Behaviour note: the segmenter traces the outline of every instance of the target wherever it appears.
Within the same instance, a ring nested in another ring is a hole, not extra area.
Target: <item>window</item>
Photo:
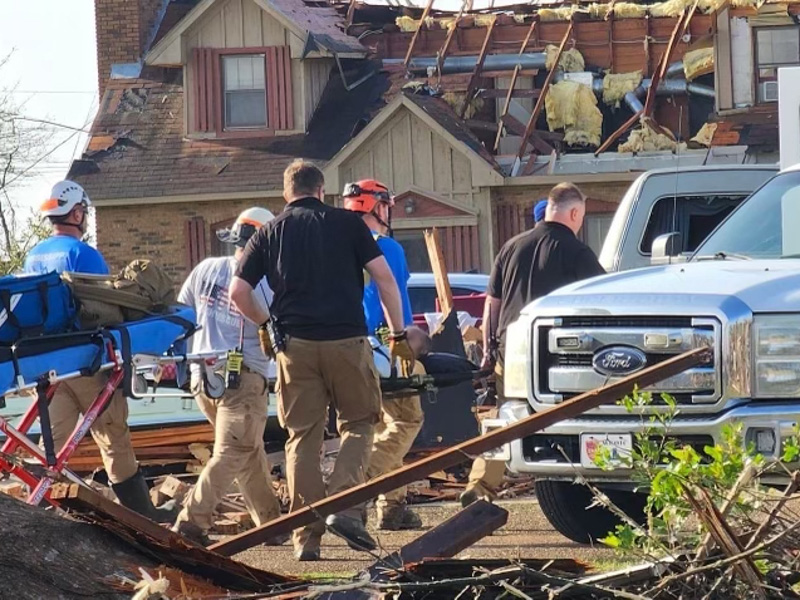
[[[224,103],[224,121],[226,129],[239,128],[263,128],[267,126],[266,84],[265,79],[265,55],[260,53],[255,55],[240,55],[222,56],[223,87]]]
[[[221,137],[253,137],[274,135],[278,131],[295,130],[292,82],[292,61],[289,48],[285,46],[226,49],[204,48],[193,48],[189,71],[189,87],[187,91],[190,102],[190,120],[188,127],[190,133],[212,134]]]
[[[791,26],[787,27],[777,27],[759,28],[755,30],[756,48],[756,73],[759,102],[772,102],[777,101],[777,69],[782,66],[795,65],[800,64],[800,27]]]
[[[739,205],[746,195],[669,196],[658,199],[653,206],[640,246],[640,251],[647,256],[651,253],[652,243],[658,236],[673,232],[681,232],[683,240],[682,252],[693,252],[698,246],[730,212]]]

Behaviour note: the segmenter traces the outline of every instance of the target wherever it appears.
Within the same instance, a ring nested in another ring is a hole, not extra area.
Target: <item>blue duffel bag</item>
[[[12,275],[0,277],[0,345],[10,345],[25,337],[61,333],[73,330],[76,324],[77,306],[70,290],[56,271],[44,274],[22,275]]]

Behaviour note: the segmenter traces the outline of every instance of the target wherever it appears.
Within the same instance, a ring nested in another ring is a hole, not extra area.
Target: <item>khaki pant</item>
[[[204,395],[200,388],[200,379],[196,375],[192,380],[192,389],[200,409],[215,428],[215,437],[212,457],[206,465],[177,519],[178,524],[189,520],[206,532],[213,524],[213,512],[235,480],[241,492],[245,505],[255,524],[259,526],[280,516],[280,506],[273,489],[263,438],[267,420],[268,397],[266,380],[259,374],[249,371],[245,367],[241,374],[240,388],[227,391],[222,398],[215,400]]]
[[[289,435],[286,445],[286,470],[292,511],[322,499],[328,494],[334,494],[364,482],[376,423],[380,413],[380,388],[370,346],[366,338],[359,337],[333,341],[311,341],[294,338],[288,338],[286,350],[278,355],[279,418]],[[335,408],[341,440],[340,450],[326,490],[321,471],[320,458],[329,404]],[[325,529],[324,522],[320,522],[294,531],[294,548],[312,550],[318,548]],[[353,507],[342,514],[360,519],[360,507]]]
[[[412,396],[382,400],[381,420],[376,427],[367,477],[371,479],[403,466],[403,459],[408,452],[422,427],[424,418],[420,396]],[[377,509],[382,512],[388,508],[405,503],[407,488],[403,486],[386,494],[379,496],[376,503]],[[417,361],[414,367],[414,374],[426,374],[422,365]]]
[[[113,395],[106,408],[97,418],[91,428],[91,434],[100,451],[103,463],[111,483],[121,483],[136,474],[138,467],[127,422],[129,404],[119,388]],[[106,375],[99,374],[92,377],[84,377],[62,382],[58,386],[49,407],[49,413],[55,451],[59,451],[71,436],[81,416],[89,408],[109,379]]]
[[[470,472],[467,490],[474,490],[481,496],[495,497],[497,491],[503,482],[505,473],[505,461],[487,460],[482,457],[478,457],[474,461]],[[502,363],[498,363],[495,367],[495,377],[497,408],[488,415],[492,418],[496,418],[500,407],[505,400],[503,381],[504,383]]]

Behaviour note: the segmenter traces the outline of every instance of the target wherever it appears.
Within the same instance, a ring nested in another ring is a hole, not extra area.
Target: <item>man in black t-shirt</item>
[[[545,218],[533,229],[519,234],[504,244],[497,256],[490,278],[483,318],[484,346],[484,369],[494,366],[498,407],[503,401],[503,352],[506,328],[518,318],[522,309],[534,300],[570,283],[605,273],[593,251],[576,237],[582,226],[585,214],[585,195],[572,183],[561,183],[553,188],[549,194]],[[505,465],[502,461],[489,461],[479,458],[474,461],[468,486],[460,498],[464,507],[480,497],[492,499],[503,480]],[[497,356],[491,356],[490,348],[492,340],[497,340]]]
[[[331,495],[363,482],[369,462],[374,426],[379,420],[381,395],[362,304],[365,272],[376,282],[391,332],[389,336],[393,357],[413,362],[413,355],[407,342],[398,287],[388,265],[372,235],[358,214],[324,204],[324,179],[318,168],[299,160],[291,164],[284,173],[284,196],[288,204],[284,212],[258,231],[248,242],[230,287],[230,297],[244,316],[261,325],[262,339],[268,337],[266,325],[270,321],[285,335],[285,346],[277,348],[279,419],[290,435],[286,443],[287,476],[292,512],[327,496],[320,468],[320,456],[329,405],[335,407],[342,444],[326,490]],[[328,517],[326,523],[356,550],[374,550],[377,546],[364,527],[359,506]],[[318,560],[325,523],[320,522],[294,531],[293,539],[297,560]],[[275,295],[268,315],[254,297],[254,290],[264,276]],[[264,343],[265,354],[271,352],[270,344]]]

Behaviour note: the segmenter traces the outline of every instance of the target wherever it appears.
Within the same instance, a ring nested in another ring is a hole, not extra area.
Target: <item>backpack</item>
[[[0,345],[12,345],[21,338],[31,336],[62,333],[75,329],[77,308],[69,288],[62,281],[57,272],[43,274],[21,275],[11,275],[0,277]]]
[[[176,296],[173,281],[163,270],[150,260],[141,259],[131,262],[121,270],[114,283],[114,288],[119,291],[134,295],[147,300],[147,308],[143,309],[136,307],[123,307],[123,313],[128,321],[142,318],[148,314],[163,313],[171,305],[176,303]]]
[[[94,275],[78,273],[65,273],[61,276],[70,286],[79,303],[79,312],[78,319],[81,329],[94,329],[140,319],[153,314],[163,313],[172,304],[176,302],[173,283],[163,270],[149,260],[135,260],[128,265],[116,276]]]

